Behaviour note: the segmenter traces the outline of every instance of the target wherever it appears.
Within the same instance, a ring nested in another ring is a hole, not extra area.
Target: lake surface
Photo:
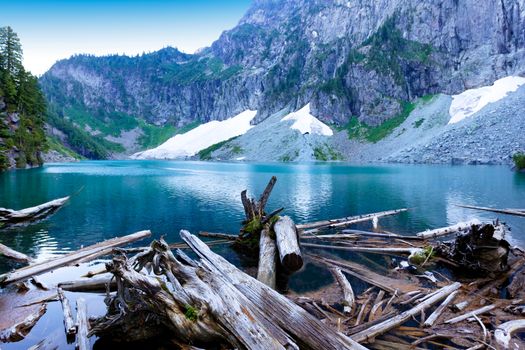
[[[444,226],[472,218],[491,219],[498,217],[509,224],[512,230],[507,239],[513,244],[525,246],[525,219],[459,208],[453,204],[464,204],[503,208],[525,208],[525,174],[518,174],[503,166],[458,166],[396,165],[356,166],[345,164],[271,164],[153,161],[87,161],[78,163],[50,164],[38,169],[12,171],[0,174],[0,207],[19,209],[32,206],[63,196],[74,194],[67,206],[46,221],[27,227],[8,230],[0,233],[0,242],[41,261],[110,238],[148,229],[152,231],[154,239],[164,235],[168,242],[179,242],[179,229],[186,229],[193,233],[203,230],[217,232],[237,233],[244,215],[239,193],[246,188],[251,195],[260,195],[272,175],[276,175],[278,180],[267,206],[267,212],[280,207],[298,223],[406,207],[411,208],[409,212],[379,220],[385,230],[403,234],[412,234],[426,229]],[[43,334],[55,334],[63,339],[62,318],[59,303],[49,303],[48,311],[27,338],[22,342],[2,345],[2,349],[24,349],[36,343]],[[291,288],[297,290],[316,288],[330,281],[329,274],[317,272],[316,267],[308,266],[305,270],[293,277]],[[89,312],[104,314],[104,306],[96,296],[80,293],[67,293],[73,301],[80,294],[88,299]],[[237,264],[247,263],[227,246],[217,246],[213,249]],[[42,277],[48,282],[67,277],[74,279],[78,271],[66,270]],[[0,257],[0,269],[3,273],[17,265]],[[74,348],[62,339],[60,348]],[[360,228],[367,229],[369,224],[364,224]],[[148,244],[148,240],[134,245]]]

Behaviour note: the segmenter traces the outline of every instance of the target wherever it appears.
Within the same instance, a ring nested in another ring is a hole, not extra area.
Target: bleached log
[[[356,321],[354,326],[358,326],[364,318],[364,315],[366,308],[370,302],[372,297],[371,293],[363,303],[360,308],[357,316]]]
[[[276,244],[281,264],[286,270],[291,272],[299,270],[303,266],[303,261],[299,245],[297,232],[294,223],[290,217],[286,216],[281,216],[274,225],[274,230],[276,237]]]
[[[91,350],[90,343],[88,337],[88,321],[87,310],[84,298],[78,298],[76,302],[77,309],[77,313],[76,317],[77,321],[77,350]]]
[[[355,341],[324,324],[293,302],[260,282],[239,270],[222,257],[214,253],[201,241],[187,231],[182,230],[180,234],[182,238],[202,260],[208,262],[209,266],[214,269],[215,273],[219,274],[232,284],[255,305],[260,305],[265,315],[273,322],[288,333],[292,335],[301,348],[310,349],[367,349]]]
[[[0,244],[0,255],[2,255],[6,257],[17,261],[22,262],[28,263],[32,261],[32,259],[28,256],[22,253],[12,249],[2,244]]]
[[[215,273],[205,260],[198,265],[189,258],[180,256],[177,251],[177,259],[164,242],[153,241],[151,253],[142,257],[159,264],[156,269],[168,278],[169,284],[164,285],[159,279],[136,271],[124,256],[114,257],[113,262],[108,264],[108,270],[114,274],[120,287],[116,297],[110,303],[125,306],[126,301],[121,300],[117,295],[137,295],[138,298],[130,299],[134,310],[142,309],[154,319],[155,315],[160,316],[164,325],[170,329],[175,337],[187,343],[201,342],[215,344],[226,341],[236,348],[243,349],[282,349],[288,347],[297,348],[293,342],[284,331],[271,324],[256,305],[250,301],[222,275]],[[117,322],[129,325],[125,317],[130,314],[119,314],[117,309],[117,315],[107,315],[108,328],[104,326],[105,320],[95,322],[94,333],[98,335],[102,332],[114,336],[114,327]],[[129,332],[124,332],[123,336],[129,338]],[[158,327],[153,319],[153,326]]]
[[[271,238],[269,228],[265,227],[261,232],[260,238],[259,253],[258,270],[256,279],[273,289],[275,289],[276,283],[276,275],[277,253],[277,249],[276,245],[275,240]]]
[[[101,291],[103,292],[107,290],[109,285],[109,290],[115,290],[117,286],[115,280],[110,277],[112,276],[103,277],[90,279],[84,279],[72,281],[61,282],[57,285],[64,290],[75,292],[92,292]]]
[[[234,240],[238,239],[238,236],[236,235],[222,233],[208,232],[204,231],[200,231],[198,234],[203,237],[222,238],[220,239]]]
[[[374,339],[378,336],[387,332],[391,329],[396,327],[404,323],[413,317],[419,315],[423,309],[424,310],[428,308],[460,288],[461,284],[458,282],[453,283],[440,289],[440,292],[423,302],[412,308],[390,319],[380,323],[358,333],[353,335],[352,338],[357,341],[360,342],[370,341]]]
[[[302,224],[297,225],[297,229],[301,230],[325,227],[335,227],[344,226],[356,223],[372,220],[375,218],[378,218],[397,214],[409,210],[406,208],[401,208],[403,209],[392,210],[355,216],[351,216],[343,218],[326,220],[319,221]]]
[[[424,327],[431,327],[443,312],[447,306],[451,303],[456,296],[458,292],[456,291],[455,291],[446,298],[436,309],[425,321],[424,323]]]
[[[454,324],[460,322],[476,315],[479,315],[487,312],[492,310],[496,307],[493,303],[492,305],[488,305],[478,309],[469,312],[465,314],[445,321],[444,323],[447,324]]]
[[[112,248],[130,243],[144,238],[152,234],[147,230],[125,236],[111,239],[89,246],[68,254],[41,263],[35,264],[15,270],[15,271],[0,275],[0,284],[4,285],[26,279],[32,276],[38,275],[55,269],[63,266],[77,262],[86,258],[94,259],[107,254],[107,250]]]
[[[497,344],[504,349],[508,349],[510,345],[510,341],[513,333],[519,331],[525,330],[525,319],[520,319],[518,320],[513,320],[502,324],[498,326],[494,332],[494,338]]]
[[[302,247],[318,248],[340,250],[358,252],[370,253],[383,254],[404,255],[408,254],[410,257],[416,254],[424,253],[423,249],[415,247],[401,248],[394,247],[394,248],[371,247],[349,246],[345,246],[325,245],[310,243],[302,243]]]
[[[444,236],[466,230],[470,229],[474,225],[480,225],[481,223],[479,220],[476,219],[465,222],[462,222],[451,226],[430,230],[425,231],[417,233],[416,236],[425,239],[436,238]]]
[[[511,215],[518,216],[524,216],[525,218],[525,213],[523,210],[517,209],[502,209],[485,207],[466,205],[462,205],[456,204],[456,206],[464,208],[472,209],[477,210],[493,212],[498,213]]]
[[[69,301],[65,296],[62,289],[58,287],[57,291],[58,297],[61,303],[63,312],[64,322],[65,331],[67,336],[70,336],[75,334],[77,330],[73,319],[71,307]]]
[[[344,312],[349,314],[352,312],[355,302],[355,296],[351,285],[347,278],[345,277],[340,268],[336,267],[330,269],[335,278],[340,286],[343,292],[343,301],[344,309],[343,307]]]
[[[44,219],[57,211],[71,198],[68,196],[44,203],[37,206],[20,210],[16,210],[4,208],[0,208],[0,228],[32,222]]]

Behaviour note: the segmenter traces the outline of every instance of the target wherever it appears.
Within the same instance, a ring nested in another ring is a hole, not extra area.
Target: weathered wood
[[[348,234],[351,238],[353,236],[358,237],[362,236],[363,237],[373,237],[389,239],[397,239],[410,240],[423,241],[423,239],[419,237],[415,236],[405,236],[397,234],[390,233],[372,232],[365,231],[353,229],[342,229],[343,234],[335,235],[333,236],[344,236],[344,234]],[[317,237],[322,237],[318,235]]]
[[[477,210],[486,211],[504,214],[525,217],[525,213],[523,210],[515,209],[502,209],[485,207],[466,205],[464,205],[456,204],[456,206],[464,208],[472,209]]]
[[[355,302],[355,296],[352,287],[350,283],[347,279],[342,272],[340,268],[335,267],[330,269],[336,280],[340,286],[343,292],[343,301],[344,309],[343,307],[344,312],[349,314],[352,312]]]
[[[250,201],[247,197],[247,190],[243,190],[241,193],[241,199],[243,206],[245,212],[246,220],[249,221],[253,219],[255,215],[254,210]]]
[[[455,291],[446,298],[436,309],[425,321],[424,323],[424,327],[431,327],[443,312],[447,306],[451,303],[456,296],[458,292],[456,291]]]
[[[326,258],[311,254],[306,255],[315,261],[319,262],[330,267],[336,266],[341,268],[342,271],[360,279],[369,284],[380,288],[390,293],[394,293],[398,290],[404,293],[413,291],[419,288],[418,286],[412,283],[407,283],[403,280],[399,280],[380,275],[368,269],[364,266],[353,262]]]
[[[272,190],[277,180],[276,176],[272,176],[272,177],[267,185],[260,198],[257,204],[258,214],[261,218],[264,214],[264,210]]]
[[[238,239],[238,235],[234,235],[222,233],[208,232],[204,231],[200,231],[198,234],[199,236],[206,237],[219,238],[223,239],[232,240],[233,241]]]
[[[0,244],[0,255],[2,255],[6,257],[20,262],[24,262],[27,263],[32,261],[32,258],[22,253],[12,249],[2,244]]]
[[[76,302],[77,310],[76,318],[77,322],[76,321],[77,327],[77,350],[90,350],[91,348],[90,343],[88,337],[88,321],[87,310],[84,298],[78,298]]]
[[[19,225],[37,221],[44,219],[57,211],[68,201],[70,197],[66,197],[60,198],[41,204],[37,206],[19,210],[0,208],[0,228],[6,228],[4,227]]]
[[[350,246],[345,246],[325,245],[310,243],[302,243],[303,247],[329,249],[349,251],[369,253],[384,254],[403,255],[407,255],[412,256],[416,254],[424,252],[424,250],[420,248],[395,248],[370,247]]]
[[[357,341],[360,342],[370,341],[396,327],[404,323],[413,317],[419,315],[422,309],[423,311],[460,288],[461,284],[458,282],[453,283],[440,289],[440,292],[423,302],[412,308],[392,318],[353,335],[352,338]]]
[[[273,289],[275,289],[276,285],[276,277],[277,255],[277,247],[274,239],[270,235],[270,231],[268,227],[266,227],[262,230],[260,238],[259,259],[258,265],[257,280],[258,280]]]
[[[35,289],[31,289],[23,292],[18,292],[13,288],[6,288],[0,294],[0,341],[18,341],[23,339],[40,318],[46,312],[46,302],[56,298],[56,291],[43,291]]]
[[[476,219],[465,222],[462,222],[451,226],[430,230],[425,231],[417,233],[416,236],[425,239],[436,238],[444,236],[462,231],[470,229],[474,225],[480,225],[481,223],[479,220]]]
[[[494,338],[497,344],[504,349],[508,349],[509,348],[512,335],[514,332],[521,331],[525,330],[525,319],[519,319],[517,320],[513,320],[502,324],[498,326],[494,332]]]
[[[157,273],[164,273],[170,284],[165,286],[156,278],[139,272],[133,269],[125,257],[114,257],[113,262],[108,264],[108,268],[115,276],[120,287],[116,297],[111,302],[126,307],[126,302],[117,295],[137,295],[138,297],[131,300],[134,310],[144,309],[153,318],[159,316],[163,323],[172,331],[174,336],[187,343],[211,343],[216,344],[226,341],[236,348],[243,349],[282,349],[289,346],[296,349],[294,344],[284,331],[270,324],[258,307],[250,301],[223,276],[214,272],[205,261],[198,265],[189,258],[180,256],[178,251],[176,258],[165,243],[153,241],[151,254],[142,256],[151,262],[158,263],[156,268]],[[116,333],[113,328],[120,318],[131,314],[108,315],[107,322],[111,326],[104,331],[112,336]],[[104,322],[96,322],[94,327],[98,335],[103,328]],[[155,321],[151,324],[158,328]],[[128,336],[128,331],[123,336]]]
[[[297,225],[297,229],[301,230],[325,227],[335,227],[349,225],[355,223],[371,220],[375,217],[383,217],[397,214],[409,210],[406,208],[401,208],[403,209],[392,210],[373,213],[342,218],[326,220],[319,221],[302,224]]]
[[[262,283],[240,271],[222,257],[214,253],[198,238],[183,230],[181,233],[181,237],[203,261],[207,262],[211,268],[231,283],[254,304],[264,306],[264,313],[276,324],[288,333],[292,335],[302,349],[367,349],[358,343],[324,324],[293,302]]]
[[[29,277],[41,274],[55,269],[62,266],[80,261],[88,257],[92,259],[108,254],[107,249],[127,244],[144,238],[152,234],[150,231],[146,230],[129,235],[112,239],[89,246],[68,254],[40,263],[21,268],[12,272],[0,275],[0,284],[4,285],[29,278]]]
[[[62,289],[58,287],[57,291],[58,297],[61,303],[63,312],[65,332],[67,336],[70,336],[75,334],[77,330],[73,319],[71,307],[69,301],[64,294]]]
[[[297,232],[294,223],[290,217],[286,216],[281,216],[274,225],[274,230],[276,237],[276,243],[281,264],[286,270],[291,272],[299,270],[303,265],[303,261],[299,245]]]
[[[497,306],[493,305],[488,305],[481,308],[468,312],[465,314],[445,321],[444,323],[447,324],[454,324],[460,322],[476,315],[482,314],[492,310]]]
[[[74,292],[95,292],[99,291],[103,292],[107,290],[116,290],[117,285],[115,280],[111,278],[111,275],[106,277],[95,278],[89,279],[84,279],[73,281],[60,282],[58,285],[61,289]]]

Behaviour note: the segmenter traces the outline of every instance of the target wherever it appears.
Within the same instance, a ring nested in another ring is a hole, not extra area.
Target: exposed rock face
[[[60,107],[76,105],[103,119],[116,111],[144,119],[153,124],[182,126],[196,120],[205,121],[226,119],[246,109],[258,110],[257,123],[284,108],[295,110],[311,102],[312,113],[323,121],[343,125],[353,116],[358,116],[360,121],[374,126],[400,113],[401,103],[429,94],[441,93],[454,94],[466,89],[489,84],[502,76],[525,74],[525,0],[361,0],[357,1],[291,0],[257,0],[235,28],[225,32],[208,48],[195,55],[188,55],[170,48],[138,57],[111,56],[107,57],[78,56],[58,62],[41,79],[41,85],[51,103]]]

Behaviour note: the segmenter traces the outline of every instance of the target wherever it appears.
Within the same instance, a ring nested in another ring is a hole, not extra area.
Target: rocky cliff
[[[137,57],[115,56],[100,57],[77,56],[56,63],[39,81],[48,99],[73,125],[114,144],[123,131],[135,131],[134,150],[146,147],[140,137],[148,136],[152,128],[160,127],[176,129],[193,123],[225,119],[248,109],[259,111],[254,122],[260,122],[283,108],[295,110],[309,103],[313,114],[324,122],[343,126],[355,117],[365,125],[376,126],[403,113],[407,103],[425,95],[441,93],[452,94],[490,83],[501,77],[525,74],[525,0],[360,0],[356,1],[296,0],[260,0],[255,2],[236,27],[223,33],[211,46],[191,56],[170,48]]]

